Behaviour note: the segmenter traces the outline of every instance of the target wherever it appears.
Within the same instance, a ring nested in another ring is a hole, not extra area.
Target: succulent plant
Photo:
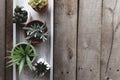
[[[21,6],[16,6],[16,8],[14,10],[13,23],[22,23],[27,21],[28,15],[27,11],[22,9],[24,8],[22,6],[20,7]]]
[[[36,52],[32,45],[31,45],[28,43],[21,43],[17,44],[15,48],[12,49],[12,51],[10,51],[11,54],[12,55],[7,57],[11,60],[8,62],[9,66],[11,66],[15,64],[18,66],[19,71],[19,75],[20,75],[22,71],[24,66],[27,65],[32,71],[32,63],[34,59],[36,56]]]
[[[25,38],[28,40],[33,39],[44,42],[47,40],[48,32],[47,33],[46,21],[45,23],[41,23],[41,25],[39,22],[35,22],[26,27],[23,27],[23,28],[26,32],[27,37]]]
[[[48,4],[48,0],[29,0],[29,3],[28,3],[32,8],[36,10],[40,10]]]
[[[40,76],[41,77],[50,69],[50,65],[43,59],[41,58],[34,64],[33,69],[35,73],[35,76],[39,77]]]

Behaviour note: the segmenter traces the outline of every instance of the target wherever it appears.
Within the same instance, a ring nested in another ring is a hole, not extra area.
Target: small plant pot
[[[27,24],[30,20],[31,22],[31,13],[30,12],[26,10],[28,12],[28,16],[26,22],[20,23],[16,23],[16,26],[19,27],[24,27],[26,23]]]
[[[38,38],[33,37],[29,39],[26,40],[32,44],[38,44],[43,43],[41,42],[43,41]],[[29,22],[24,26],[26,27],[30,27],[30,25],[32,25],[36,23],[39,23],[41,25],[45,22],[38,20],[34,20]],[[27,37],[27,33],[25,29],[24,31],[24,33],[25,39]],[[46,33],[48,31],[47,26],[45,26],[46,28]],[[48,37],[47,35],[46,38]]]
[[[42,8],[43,9],[38,10],[34,8],[33,9],[40,14],[42,14],[47,11],[48,7],[48,3],[47,5]]]
[[[45,74],[46,73],[50,70],[51,66],[47,63],[49,62],[46,62],[43,58],[39,58],[33,66],[33,71],[35,72],[35,76],[38,77],[43,77]]]
[[[30,21],[31,17],[31,15],[29,11],[22,8],[25,8],[23,7],[16,6],[15,10],[14,8],[13,22],[14,23],[15,23],[19,26],[21,26],[29,21]]]
[[[15,45],[15,46],[10,53],[11,53],[11,56],[9,56],[10,62],[9,60],[10,66],[14,64],[17,65],[17,66],[19,70],[19,75],[20,75],[22,71],[25,66],[29,67],[30,70],[32,70],[32,66],[34,59],[35,61],[36,55],[36,51],[34,47],[30,44],[28,43],[22,42]]]
[[[36,51],[34,47],[28,43],[24,42],[20,42],[19,44],[18,42],[12,50],[12,52],[13,52],[16,47],[22,45],[23,47],[29,44],[32,50],[33,50],[33,54],[34,52],[36,56]],[[31,60],[33,63],[36,57],[31,57]],[[14,54],[12,54],[12,55],[13,55]]]

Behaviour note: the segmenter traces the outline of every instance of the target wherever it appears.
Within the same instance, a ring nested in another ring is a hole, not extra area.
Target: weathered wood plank
[[[4,80],[4,73],[5,65],[4,67],[5,57],[4,59],[5,55],[5,1],[4,0],[0,0],[0,12],[1,10],[0,15],[0,80]]]
[[[9,50],[11,50],[12,46],[13,38],[12,34],[13,32],[12,19],[12,11],[13,13],[12,9],[13,5],[12,7],[13,1],[14,0],[5,0],[6,2],[6,30],[5,28],[6,32],[5,30],[6,36],[5,34],[6,38],[5,42],[6,44],[6,51]],[[5,73],[5,80],[12,80],[12,67],[8,67],[10,68],[6,68]],[[11,54],[6,52],[6,56],[11,56],[9,55]],[[7,58],[6,61],[7,62],[8,62]],[[7,67],[7,64],[6,65]]]
[[[101,79],[104,80],[119,80],[120,78],[120,71],[119,73],[120,67],[120,34],[119,36],[120,32],[120,14],[119,16],[120,12],[120,0],[114,0],[108,1],[110,0],[104,0],[103,5],[103,20],[102,24],[103,22],[102,29],[102,48],[101,63]]]
[[[76,80],[76,39],[77,23],[77,0],[55,0],[55,28],[54,26],[55,30],[54,36],[55,34],[54,40],[55,38],[54,43],[54,80]]]
[[[78,35],[78,50],[77,67],[77,80],[100,80],[100,56],[101,50],[100,52],[101,46],[100,47],[101,41],[101,6],[102,0],[80,0],[79,5],[79,18]]]

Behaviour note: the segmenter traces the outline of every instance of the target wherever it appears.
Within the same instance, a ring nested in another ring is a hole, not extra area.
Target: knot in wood
[[[73,12],[72,11],[68,11],[67,14],[69,15],[73,15]]]
[[[113,80],[111,79],[107,76],[104,78],[107,80]]]

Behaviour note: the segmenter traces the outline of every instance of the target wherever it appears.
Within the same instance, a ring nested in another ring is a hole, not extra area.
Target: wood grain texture
[[[80,0],[79,5],[79,18],[78,35],[78,45],[77,62],[77,80],[100,80],[100,56],[101,50],[100,52],[101,46],[100,47],[101,41],[101,6],[102,0]]]
[[[120,78],[120,71],[119,73],[120,69],[120,34],[119,36],[120,32],[120,27],[119,29],[120,25],[120,0],[114,0],[108,1],[110,0],[104,0],[103,3],[103,13],[102,28],[102,48],[101,63],[101,79],[104,80],[119,80]]]
[[[6,18],[5,23],[6,21],[6,27],[5,31],[6,35],[5,34],[6,38],[5,42],[6,44],[6,56],[10,56],[10,53],[7,53],[7,50],[11,50],[12,48],[13,37],[13,33],[12,20],[12,16],[13,12],[12,14],[12,8],[13,0],[5,0],[6,2],[6,10],[5,8],[6,12]],[[6,69],[5,72],[5,80],[12,80],[12,67],[8,67],[10,68],[4,68]],[[8,62],[8,59],[6,59],[6,62]],[[6,65],[7,67],[7,64]]]
[[[5,60],[5,1],[4,0],[0,0],[0,12],[1,10],[0,15],[0,80],[4,80],[4,72],[5,68],[4,64]]]
[[[55,0],[55,23],[54,30],[55,28],[54,37],[54,80],[76,80],[76,41],[77,25],[77,0]]]

